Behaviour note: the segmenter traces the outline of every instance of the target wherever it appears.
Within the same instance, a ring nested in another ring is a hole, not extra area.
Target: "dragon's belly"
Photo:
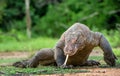
[[[79,50],[75,55],[71,56],[69,56],[67,63],[67,65],[80,65],[84,64],[87,60],[91,51],[92,50]]]

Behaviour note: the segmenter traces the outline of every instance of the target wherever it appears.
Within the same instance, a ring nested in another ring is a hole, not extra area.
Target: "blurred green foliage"
[[[30,13],[32,21],[32,37],[36,37],[41,36],[57,37],[59,38],[62,33],[74,23],[77,22],[83,23],[87,25],[91,29],[95,31],[99,31],[103,33],[107,38],[110,42],[113,47],[118,47],[120,43],[119,37],[120,38],[119,34],[120,30],[117,28],[120,27],[120,0],[115,0],[117,1],[111,0],[46,0],[29,0],[31,1],[30,6]],[[9,40],[16,40],[18,41],[26,39],[26,30],[25,11],[25,1],[23,0],[0,0],[0,42],[3,42]]]
[[[76,22],[80,22],[85,24],[89,26],[92,29],[98,30],[105,29],[107,30],[116,29],[116,23],[120,23],[120,4],[119,6],[120,1],[118,0],[114,1],[114,0],[76,0],[47,0],[49,1],[41,0],[29,0],[31,1],[30,8],[30,12],[32,20],[32,29],[33,35],[41,35],[54,37],[58,37],[70,26],[74,23]],[[15,30],[24,32],[26,28],[25,17],[25,1],[23,0],[0,0],[0,29],[3,31],[8,32],[14,29]]]

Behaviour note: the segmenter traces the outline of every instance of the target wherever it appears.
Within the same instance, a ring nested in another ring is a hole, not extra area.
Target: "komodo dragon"
[[[86,65],[84,66],[95,65],[100,65],[100,63],[96,61],[92,60],[88,60],[88,58],[90,54],[94,47],[99,46],[103,51],[104,55],[104,59],[107,64],[111,66],[115,66],[116,62],[116,58],[117,59],[113,52],[109,43],[106,39],[102,34],[98,32],[94,32],[89,29],[86,25],[79,23],[75,23],[62,34],[56,45],[54,49],[43,49],[37,52],[31,59],[14,63],[13,66],[20,67],[36,67],[40,64],[43,65],[47,65],[55,63],[60,67],[66,67],[71,65],[76,66],[81,66]],[[65,59],[67,54],[68,55],[69,55],[66,65],[64,65]]]

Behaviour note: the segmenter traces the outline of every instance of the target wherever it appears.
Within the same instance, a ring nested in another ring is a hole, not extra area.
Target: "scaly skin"
[[[34,68],[38,66],[39,64],[42,65],[47,65],[54,64],[55,63],[54,56],[54,49],[49,48],[45,48],[40,50],[33,56],[33,57],[27,60],[20,61],[13,63],[13,66],[23,68],[29,67]]]
[[[111,66],[115,66],[116,60],[117,59],[113,52],[109,43],[106,39],[102,34],[98,32],[94,32],[89,29],[86,25],[78,23],[73,24],[68,30],[67,30],[62,34],[56,45],[54,49],[43,49],[41,50],[37,53],[30,59],[25,61],[19,62],[14,63],[14,66],[19,67],[27,67],[25,66],[30,67],[36,67],[40,64],[43,65],[47,65],[51,64],[56,63],[58,67],[64,67],[62,68],[70,66],[71,68],[71,65],[75,66],[86,65],[84,66],[100,65],[100,63],[96,61],[90,60],[88,60],[89,55],[91,52],[93,48],[98,46],[102,49],[104,53],[103,56],[104,54],[104,59],[107,64]],[[63,65],[67,54],[68,56],[69,54],[69,57],[66,64],[68,66],[65,66]]]
[[[65,57],[68,53],[69,57],[67,63],[67,65],[76,65],[74,66],[79,65],[98,65],[101,63],[92,60],[88,60],[89,55],[94,47],[98,46],[103,50],[104,54],[104,59],[107,64],[111,66],[114,66],[115,64],[115,60],[117,59],[113,52],[109,43],[106,39],[101,33],[97,32],[90,31],[90,29],[86,26],[84,24],[76,23],[72,25],[68,30],[64,32],[56,45],[55,49],[55,53],[54,55],[56,62],[58,66],[62,66],[65,60]]]

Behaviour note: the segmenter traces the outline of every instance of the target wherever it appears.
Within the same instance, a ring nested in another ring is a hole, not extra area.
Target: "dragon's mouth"
[[[64,54],[67,55],[71,56],[75,55],[78,50],[78,47],[75,45],[70,45],[72,46],[69,45],[65,47],[64,50]]]
[[[73,50],[75,51],[70,52],[72,51],[68,52],[70,51],[66,52],[64,52],[66,57],[67,55],[72,56],[76,54],[77,50]]]

